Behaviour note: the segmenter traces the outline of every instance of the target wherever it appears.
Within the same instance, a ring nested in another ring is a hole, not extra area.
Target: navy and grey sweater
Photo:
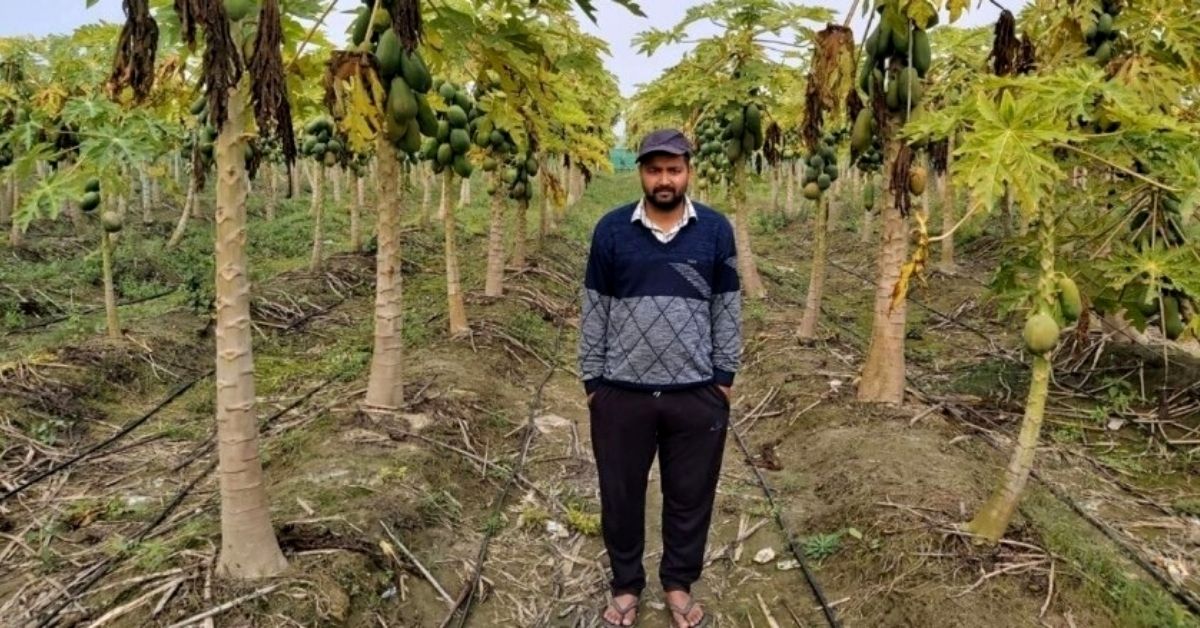
[[[583,291],[579,360],[581,377],[589,394],[603,382],[622,387],[646,390],[674,390],[713,384],[731,385],[740,362],[741,341],[740,318],[741,301],[733,230],[727,218],[711,208],[694,202],[697,216],[667,243],[660,242],[643,223],[632,221],[636,203],[615,209],[604,216],[594,230]]]

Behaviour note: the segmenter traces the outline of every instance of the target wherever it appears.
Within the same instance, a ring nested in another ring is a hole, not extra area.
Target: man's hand
[[[587,395],[587,403],[590,404],[592,400],[595,395],[595,391]]]
[[[732,392],[732,387],[730,386],[718,385],[718,387],[725,396],[727,400],[731,400]]]

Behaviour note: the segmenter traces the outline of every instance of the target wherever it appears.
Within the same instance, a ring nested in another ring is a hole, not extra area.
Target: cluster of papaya
[[[304,135],[301,141],[300,154],[314,159],[328,167],[333,166],[347,157],[347,149],[345,141],[338,133],[335,125],[332,120],[325,116],[320,116],[307,123],[304,128]]]
[[[387,87],[387,102],[384,126],[387,139],[401,152],[408,155],[416,155],[422,147],[422,136],[433,137],[437,131],[436,117],[426,95],[433,86],[432,77],[423,59],[417,51],[407,52],[395,32],[390,26],[390,15],[388,21],[378,35],[374,51],[382,84]],[[366,18],[370,11],[370,6],[360,9],[360,21]],[[378,12],[386,14],[386,10],[381,8]],[[359,21],[354,24],[357,30]]]
[[[1135,245],[1142,251],[1157,242],[1163,242],[1172,247],[1185,245],[1186,239],[1183,228],[1183,218],[1181,202],[1176,195],[1168,193],[1155,193],[1148,196],[1134,214],[1131,223],[1131,228]]]
[[[215,142],[218,136],[218,130],[208,123],[207,100],[205,96],[201,95],[194,101],[189,110],[190,114],[195,117],[195,131],[186,137],[181,146],[181,155],[190,160],[193,148],[198,145],[201,157],[205,165],[209,165],[213,162],[214,156]],[[254,155],[255,148],[252,143],[246,141],[244,151],[245,164],[248,169]]]
[[[1105,65],[1113,58],[1115,50],[1115,44],[1120,34],[1114,30],[1114,20],[1119,13],[1121,8],[1118,0],[1104,0],[1102,4],[1102,11],[1096,16],[1096,20],[1084,33],[1089,55],[1093,57],[1098,64]]]
[[[534,153],[526,152],[513,157],[501,173],[500,180],[511,199],[518,201],[528,201],[533,198],[534,186],[530,180],[539,173],[539,164]],[[489,183],[487,190],[489,195],[494,195],[498,190],[495,183]],[[497,164],[494,158],[488,157],[491,161],[484,164],[485,170],[491,164],[495,170]]]
[[[1027,319],[1022,336],[1028,351],[1035,354],[1043,354],[1053,350],[1057,346],[1061,329],[1056,319],[1049,313],[1040,310]],[[1078,288],[1074,281],[1064,274],[1059,274],[1056,283],[1056,298],[1063,320],[1069,324],[1078,320],[1082,313],[1082,302]]]
[[[697,177],[697,187],[702,191],[708,189],[710,183],[722,180],[726,175],[731,165],[731,161],[721,140],[724,134],[724,127],[718,119],[713,117],[707,117],[697,124],[694,143],[696,150],[693,161]]]
[[[838,172],[835,140],[832,135],[826,134],[821,139],[818,148],[806,157],[806,168],[803,183],[803,194],[806,199],[813,200],[818,200],[823,192],[829,188],[838,177]]]
[[[1142,286],[1141,297],[1138,304],[1140,312],[1147,320],[1158,324],[1168,339],[1175,340],[1182,336],[1185,330],[1197,314],[1197,304],[1193,301],[1183,292],[1177,289],[1164,287],[1160,292],[1151,290]]]
[[[855,120],[851,132],[851,158],[862,172],[873,172],[881,170],[883,159],[881,139],[876,132],[876,126],[874,116],[868,107],[860,111]]]
[[[471,122],[484,116],[467,90],[448,81],[439,81],[434,87],[446,108],[436,113],[431,109],[418,112],[418,123],[421,133],[427,136],[418,153],[420,158],[430,162],[435,173],[441,174],[446,168],[451,168],[459,177],[470,177],[474,169],[467,157],[472,143]]]
[[[366,40],[375,43],[381,40],[383,34],[391,29],[392,20],[389,10],[384,7],[381,2],[377,10],[372,13],[375,4],[374,0],[362,0],[363,5],[357,10],[355,18],[352,22],[349,31],[351,41],[354,46],[361,46]]]
[[[915,27],[908,18],[900,14],[892,5],[880,6],[882,18],[879,26],[869,35],[864,44],[864,60],[859,76],[859,89],[871,97],[875,96],[876,90],[882,88],[887,109],[894,113],[906,114],[910,104],[914,109],[923,95],[923,86],[921,81],[927,74],[931,64],[931,49],[927,31]]]
[[[0,109],[0,168],[6,167],[13,162],[14,156],[10,145],[3,138],[12,125],[15,118],[15,112],[10,108]]]
[[[735,163],[744,158],[748,160],[754,152],[762,149],[764,142],[763,115],[757,104],[751,103],[737,108],[725,115],[725,124],[719,139],[723,142],[724,151],[730,163]]]
[[[85,182],[84,193],[79,200],[80,209],[86,214],[90,215],[101,206],[101,184],[99,179],[93,178]],[[120,213],[111,210],[103,211],[100,217],[101,225],[105,232],[114,233],[121,231],[123,227],[123,218]]]
[[[234,23],[253,15],[257,15],[260,9],[260,4],[258,0],[224,0],[223,2],[227,18]]]

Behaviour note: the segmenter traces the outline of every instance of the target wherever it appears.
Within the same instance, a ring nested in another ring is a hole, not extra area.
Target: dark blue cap
[[[643,140],[637,158],[639,164],[648,154],[660,152],[675,155],[691,155],[692,151],[691,144],[683,133],[675,129],[661,129],[648,134]]]

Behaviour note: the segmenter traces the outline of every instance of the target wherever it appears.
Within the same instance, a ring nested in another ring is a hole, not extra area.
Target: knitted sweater
[[[674,390],[713,384],[731,385],[740,362],[741,341],[740,320],[741,299],[733,231],[728,219],[711,208],[695,202],[696,216],[669,242],[661,243],[643,223],[633,220],[636,203],[617,208],[605,215],[594,229],[583,291],[579,353],[580,375],[589,394],[603,382],[622,387],[645,390]]]

